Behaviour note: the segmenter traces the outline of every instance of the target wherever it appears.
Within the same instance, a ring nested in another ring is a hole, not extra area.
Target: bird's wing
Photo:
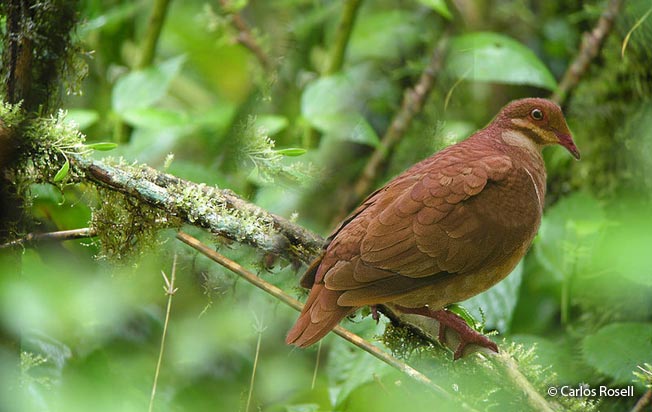
[[[328,289],[344,291],[341,304],[357,306],[373,301],[380,303],[432,283],[435,278],[469,273],[513,252],[522,242],[538,219],[528,207],[519,212],[519,197],[524,193],[535,192],[524,172],[514,167],[509,157],[502,154],[487,154],[460,147],[421,165],[410,174],[418,177],[396,191],[391,189],[378,193],[370,204],[336,234],[329,247],[317,275]],[[515,209],[514,215],[501,213],[503,209]],[[504,190],[509,185],[513,190]]]
[[[355,250],[350,249],[349,245],[341,245],[335,248],[332,243],[341,230],[369,207],[390,198],[384,194],[389,190],[391,192],[402,192],[415,184],[418,179],[416,174],[411,174],[405,173],[392,181],[368,195],[362,203],[341,222],[326,240],[324,249],[336,250],[340,253],[355,253]],[[313,261],[300,280],[300,285],[305,288],[312,288],[314,284],[322,281],[325,271],[321,269],[324,257],[328,260],[326,251],[325,251]],[[347,227],[347,232],[351,233],[356,230],[357,225],[353,224]],[[346,238],[351,238],[347,234]],[[320,273],[319,277],[316,275]]]

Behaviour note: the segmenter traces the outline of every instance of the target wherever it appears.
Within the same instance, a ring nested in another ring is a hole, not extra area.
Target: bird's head
[[[566,148],[576,159],[580,160],[580,153],[573,140],[572,136],[560,107],[550,100],[539,98],[527,98],[514,101],[505,106],[499,114],[496,119],[502,127],[523,133],[537,144],[542,145],[558,144]]]

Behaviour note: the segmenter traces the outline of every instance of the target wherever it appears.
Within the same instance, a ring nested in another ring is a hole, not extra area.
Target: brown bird
[[[403,312],[427,316],[440,321],[439,338],[443,340],[446,327],[456,330],[461,338],[455,353],[455,359],[461,357],[467,344],[474,343],[498,351],[495,343],[468,326],[462,319],[444,309],[447,305],[467,299],[489,288],[507,276],[526,253],[540,225],[546,187],[546,173],[541,151],[545,145],[558,144],[566,148],[577,160],[580,156],[560,107],[546,99],[528,98],[511,102],[500,111],[490,124],[467,139],[449,147],[418,163],[370,195],[330,236],[324,251],[310,266],[301,281],[302,286],[312,288],[302,313],[286,338],[288,344],[305,347],[317,342],[338,324],[340,320],[363,306],[371,306],[376,320],[375,305],[388,304]]]

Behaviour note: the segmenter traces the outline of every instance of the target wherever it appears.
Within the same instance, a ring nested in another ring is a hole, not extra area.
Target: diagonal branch
[[[247,270],[236,262],[229,259],[212,249],[195,238],[183,232],[177,232],[177,238],[188,245],[219,264],[225,267],[250,283],[266,292],[297,311],[301,311],[304,305],[292,297],[276,286],[269,283]],[[429,388],[446,399],[453,400],[453,396],[440,386],[431,381],[430,379],[417,370],[377,347],[355,334],[340,326],[336,326],[333,330],[334,333],[382,361]],[[474,410],[467,405],[463,403],[464,410]]]
[[[257,40],[250,27],[238,12],[230,13],[232,26],[238,31],[235,41],[253,53],[265,71],[270,71],[273,67],[272,60],[263,49]],[[225,10],[229,9],[230,0],[220,0],[221,5]]]
[[[437,75],[441,70],[445,58],[449,37],[446,32],[435,46],[430,60],[415,85],[405,91],[400,109],[393,118],[378,147],[368,160],[362,173],[351,191],[347,194],[335,221],[339,221],[369,193],[370,193],[376,179],[386,165],[390,154],[401,140],[409,128],[415,116],[419,114],[423,108],[424,104],[434,85]]]
[[[636,403],[632,409],[631,412],[644,412],[647,406],[648,406],[652,405],[652,389],[648,389],[645,393]]]
[[[30,233],[23,237],[18,239],[16,239],[0,245],[0,249],[2,249],[19,246],[23,246],[46,241],[51,242],[58,242],[70,240],[90,238],[95,236],[95,231],[89,228],[82,228],[80,229],[76,229],[59,231],[42,233]]]
[[[593,30],[584,34],[581,45],[580,50],[571,64],[566,71],[556,90],[551,97],[552,100],[562,106],[572,91],[577,85],[588,70],[590,64],[600,52],[606,38],[613,27],[614,21],[618,14],[624,2],[623,0],[611,0],[596,24]]]

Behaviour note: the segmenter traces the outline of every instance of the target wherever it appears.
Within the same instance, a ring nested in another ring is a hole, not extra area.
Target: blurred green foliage
[[[133,71],[153,1],[82,0],[79,7],[80,24],[74,36],[85,51],[88,74],[77,93],[66,95],[64,109],[92,143],[114,140],[122,123],[132,128],[131,140],[110,154],[145,163],[190,180],[230,189],[261,206],[326,235],[343,199],[400,106],[403,90],[416,82],[438,40],[449,30],[453,37],[451,52],[428,100],[375,182],[379,185],[417,161],[481,128],[511,98],[549,95],[578,49],[582,32],[590,30],[604,8],[605,1],[365,1],[359,9],[341,71],[325,76],[343,4],[322,0],[232,1],[227,11],[219,2],[172,1],[153,66]],[[297,314],[175,241],[172,232],[156,231],[142,250],[126,239],[116,255],[106,254],[106,245],[92,240],[37,245],[0,261],[0,411],[142,411],[148,407],[167,303],[160,271],[169,275],[173,255],[178,254],[177,283],[154,411],[243,411],[252,390],[250,411],[319,412],[460,410],[460,403],[445,401],[374,358],[329,335],[319,349],[293,350],[282,339]],[[625,5],[604,48],[564,106],[583,158],[576,163],[560,148],[547,149],[548,204],[539,234],[529,254],[511,277],[484,294],[462,304],[490,330],[498,329],[502,349],[514,354],[534,387],[560,410],[628,411],[647,388],[637,366],[652,363],[652,212],[652,115],[651,104],[652,18],[640,22],[621,57],[622,40],[649,8],[648,0],[632,0]],[[445,351],[428,347],[403,355],[441,386],[477,410],[528,410],[527,397],[503,375],[472,357],[453,363]],[[85,184],[65,188],[32,184],[30,209],[36,232],[85,227],[106,195]],[[297,272],[283,261],[268,271],[259,252],[196,232],[227,255],[285,290],[297,292]],[[552,399],[545,393],[546,387],[581,384],[635,387],[635,398]],[[250,49],[240,44],[233,12],[249,24],[251,37],[272,64],[267,69]],[[359,316],[343,324],[378,344],[385,325]],[[103,231],[118,230],[129,223],[121,217],[104,216]],[[253,388],[251,382],[259,333],[262,338]]]

